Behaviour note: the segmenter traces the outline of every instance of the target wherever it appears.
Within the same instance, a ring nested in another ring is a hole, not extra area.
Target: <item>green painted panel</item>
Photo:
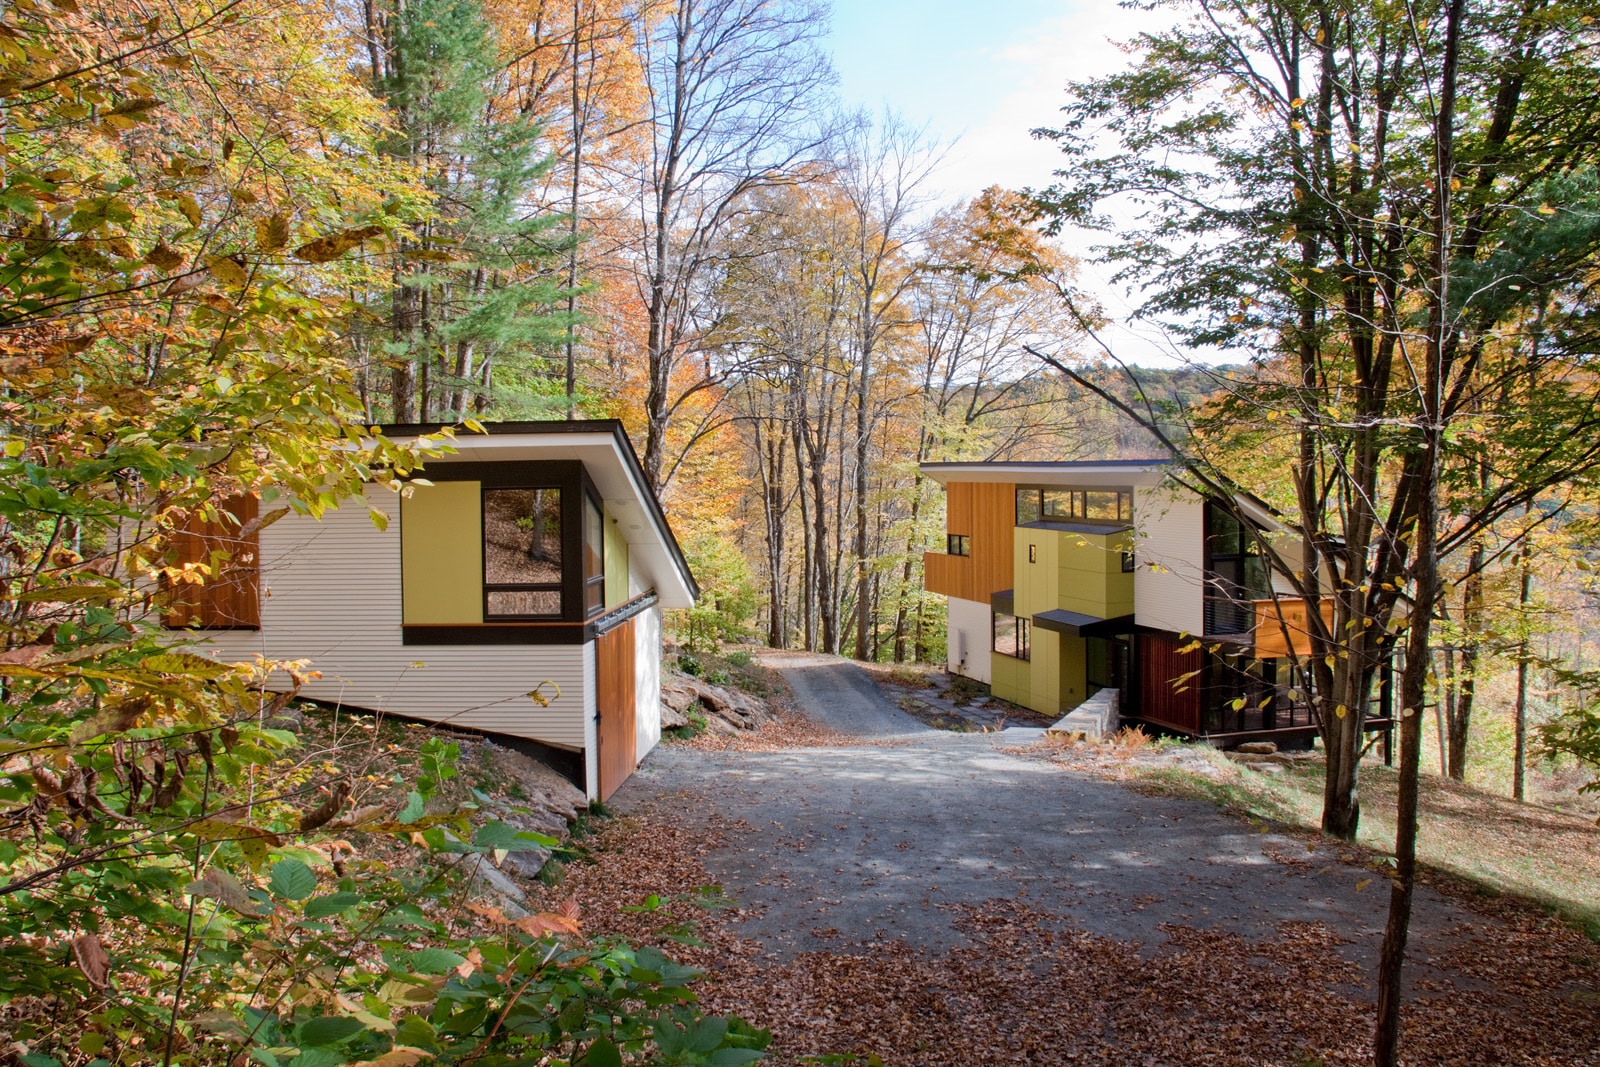
[[[482,592],[483,579],[482,546],[481,483],[473,481],[446,481],[427,486],[414,486],[412,494],[401,501],[401,538],[404,623],[475,624],[483,623]]]
[[[617,607],[629,599],[629,548],[617,522],[607,510],[604,521],[605,541],[605,603],[607,609]]]
[[[1030,700],[1028,662],[1019,660],[1000,654],[994,654],[991,658],[991,691],[996,697],[1027,706]]]
[[[1058,710],[1063,713],[1070,711],[1087,698],[1087,643],[1084,638],[1061,635],[1059,647],[1059,699]]]

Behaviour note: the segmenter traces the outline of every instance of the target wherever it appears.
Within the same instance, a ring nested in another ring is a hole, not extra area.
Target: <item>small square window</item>
[[[954,556],[970,556],[970,540],[968,535],[948,534],[947,539],[947,554]]]

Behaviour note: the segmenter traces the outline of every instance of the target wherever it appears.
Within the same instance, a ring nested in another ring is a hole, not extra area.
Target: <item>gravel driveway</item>
[[[1004,734],[955,734],[927,729],[889,704],[861,669],[834,657],[787,655],[775,661],[809,714],[832,727],[874,739],[858,745],[765,752],[711,752],[661,746],[612,800],[620,810],[669,804],[685,820],[736,826],[727,846],[707,856],[707,869],[750,914],[740,930],[782,958],[813,950],[892,940],[936,952],[963,944],[948,906],[1015,897],[1092,933],[1155,947],[1164,939],[1162,924],[1230,931],[1252,939],[1271,938],[1283,921],[1321,921],[1353,940],[1341,954],[1365,967],[1376,957],[1387,901],[1384,883],[1365,868],[1341,861],[1337,848],[1266,832],[1199,802],[1144,794],[1052,764],[1041,747]],[[1424,886],[1419,891],[1411,954],[1416,964],[1455,948],[1465,927],[1486,922]]]

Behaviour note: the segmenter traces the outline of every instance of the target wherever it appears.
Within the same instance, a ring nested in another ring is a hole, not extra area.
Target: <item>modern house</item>
[[[183,557],[201,561],[222,548],[232,559],[217,581],[182,592],[170,605],[166,625],[196,629],[206,652],[230,660],[308,661],[302,697],[522,739],[594,798],[608,797],[660,739],[661,611],[692,606],[698,588],[620,423],[609,421],[489,423],[486,434],[461,434],[456,453],[429,461],[406,495],[376,485],[318,519],[291,514],[251,529],[261,503],[250,496],[226,506],[241,525],[191,529],[176,546]],[[405,425],[384,428],[397,441],[437,430],[437,426]],[[390,516],[386,530],[373,525],[369,506]]]
[[[1303,605],[1287,587],[1276,588],[1261,553],[1263,541],[1292,559],[1299,543],[1262,502],[1240,497],[1229,508],[1174,484],[1164,460],[1022,463],[927,463],[920,469],[947,492],[947,551],[925,554],[925,587],[948,598],[948,670],[990,684],[993,695],[1050,715],[1065,714],[1102,690],[1117,690],[1122,721],[1229,745],[1254,738],[1303,743],[1317,733],[1294,660],[1310,652]],[[1388,722],[1369,719],[1368,728],[1382,728]]]

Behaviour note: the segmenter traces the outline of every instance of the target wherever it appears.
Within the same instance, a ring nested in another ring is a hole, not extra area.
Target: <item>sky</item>
[[[1127,63],[1116,42],[1128,40],[1155,15],[1120,8],[1115,0],[834,0],[829,46],[839,80],[838,92],[847,105],[876,113],[891,110],[943,143],[954,142],[932,185],[942,201],[969,197],[992,185],[1014,188],[1048,186],[1061,156],[1051,143],[1032,139],[1029,130],[1056,122],[1069,81],[1110,73]],[[1105,336],[1121,358],[1147,365],[1173,365],[1170,346],[1153,327],[1124,322],[1134,300],[1108,281],[1110,270],[1086,264],[1080,268],[1080,284],[1096,296],[1117,324]],[[1067,234],[1062,243],[1074,256],[1087,257],[1092,238],[1085,234]]]

